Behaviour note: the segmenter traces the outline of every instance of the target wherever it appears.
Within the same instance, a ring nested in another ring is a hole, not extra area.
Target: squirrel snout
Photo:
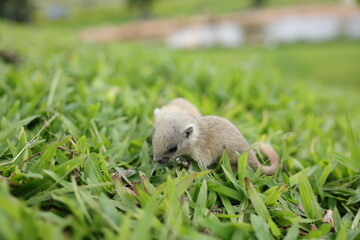
[[[153,160],[155,162],[160,163],[164,163],[169,161],[171,159],[168,157],[155,157],[154,155]]]

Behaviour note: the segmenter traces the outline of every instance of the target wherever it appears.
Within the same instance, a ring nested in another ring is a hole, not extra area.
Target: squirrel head
[[[199,133],[198,125],[196,118],[186,114],[180,113],[178,114],[170,114],[163,117],[160,121],[156,123],[154,132],[152,140],[153,150],[153,161],[158,162],[164,163],[183,155],[190,155],[194,145],[196,143]]]

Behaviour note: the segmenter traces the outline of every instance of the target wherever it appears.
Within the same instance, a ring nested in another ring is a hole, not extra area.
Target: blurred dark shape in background
[[[9,64],[17,65],[18,64],[21,62],[21,57],[17,52],[9,50],[0,50],[0,59],[6,63]]]
[[[33,15],[35,11],[35,8],[31,0],[0,0],[0,18],[2,18],[8,20],[22,23],[31,21]]]
[[[152,9],[154,5],[156,0],[126,0],[126,2],[129,8],[136,11],[140,19],[148,19],[154,16],[153,15]],[[267,0],[250,0],[250,6],[254,8],[259,8],[265,6]]]
[[[267,0],[252,0],[252,6],[255,8],[261,7],[265,5],[266,1]]]
[[[147,19],[152,17],[152,8],[154,4],[155,0],[126,0],[127,3],[130,9],[137,11],[139,19]]]

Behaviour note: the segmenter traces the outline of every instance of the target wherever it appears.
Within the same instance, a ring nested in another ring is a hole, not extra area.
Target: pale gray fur
[[[195,117],[199,117],[202,115],[199,111],[196,106],[195,106],[187,100],[183,98],[177,98],[160,108],[158,108],[154,110],[155,120],[155,124],[162,118],[170,114],[179,113],[187,114]]]
[[[259,163],[254,150],[249,150],[249,145],[239,130],[231,122],[224,118],[215,116],[194,116],[181,112],[173,112],[175,113],[167,114],[157,121],[155,125],[155,131],[153,137],[153,157],[155,162],[165,162],[183,155],[188,155],[198,162],[206,166],[209,166],[218,161],[225,148],[228,152],[230,160],[233,166],[236,167],[237,161],[236,152],[243,153],[248,150],[248,164],[255,170],[262,165]],[[269,158],[271,165],[262,167],[262,171],[268,175],[273,175],[278,168],[279,164],[278,156],[272,147],[264,143],[260,143],[260,150]],[[177,145],[177,149],[174,153],[169,152],[170,147]]]

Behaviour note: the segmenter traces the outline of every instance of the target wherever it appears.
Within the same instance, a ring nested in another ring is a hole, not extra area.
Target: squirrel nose
[[[168,157],[155,157],[154,155],[153,160],[155,162],[160,163],[164,163],[169,161],[171,159]]]

